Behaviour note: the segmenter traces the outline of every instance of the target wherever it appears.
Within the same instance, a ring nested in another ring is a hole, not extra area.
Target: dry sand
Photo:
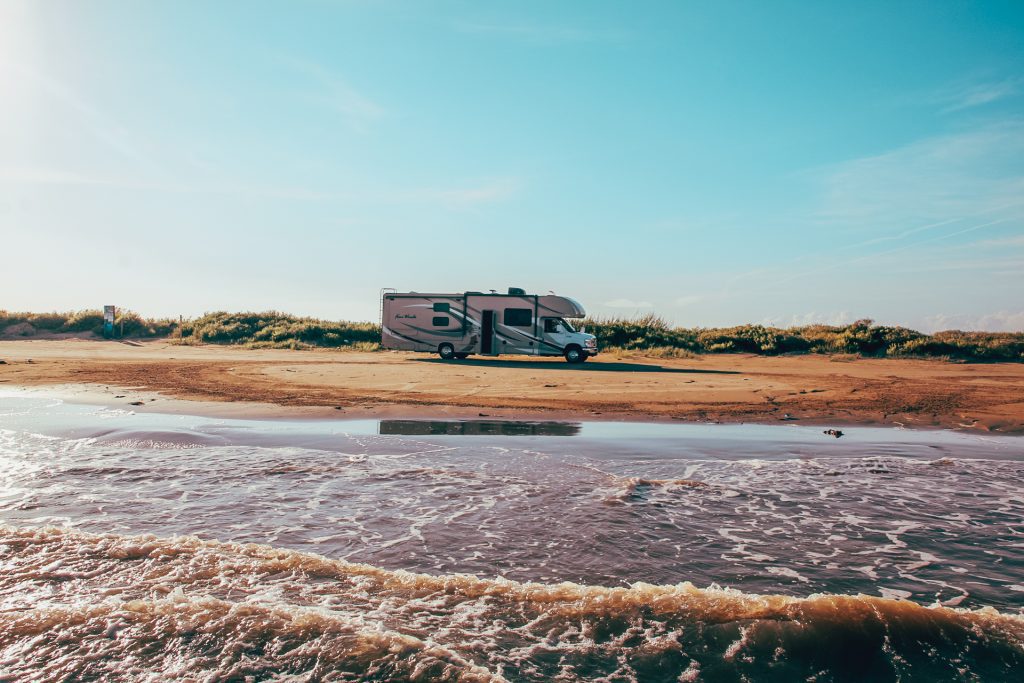
[[[733,354],[684,359],[601,356],[577,367],[560,360],[519,357],[483,358],[444,362],[431,355],[393,352],[369,353],[326,351],[253,350],[218,346],[186,347],[162,342],[116,342],[67,339],[0,341],[0,387],[41,387],[82,400],[118,405],[142,402],[136,409],[183,412],[216,412],[233,415],[326,414],[356,418],[377,416],[530,418],[535,419],[638,419],[739,422],[772,422],[788,420],[821,425],[882,424],[1024,433],[1024,364],[963,364],[932,360],[868,359],[817,355],[766,357]]]

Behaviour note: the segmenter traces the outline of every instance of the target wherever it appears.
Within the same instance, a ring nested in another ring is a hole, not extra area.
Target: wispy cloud
[[[989,231],[995,241],[1000,232],[1024,229],[1024,120],[1014,119],[956,133],[924,139],[876,156],[860,158],[812,171],[822,196],[816,212],[796,218],[834,236],[828,249],[785,262],[737,274],[722,287],[722,298],[755,296],[763,292],[763,285],[753,286],[753,282],[769,282],[773,289],[791,290],[793,282],[821,280],[823,274],[841,270],[851,272],[877,271],[884,266],[905,270],[912,261],[921,267],[922,255],[948,245],[949,254],[933,266],[947,268],[964,258],[962,236]]]
[[[385,107],[354,87],[339,75],[322,64],[305,59],[285,55],[281,60],[285,65],[304,76],[316,86],[312,99],[335,111],[343,117],[353,129],[359,132],[365,132],[371,124],[385,117],[389,112]]]
[[[112,114],[80,94],[72,85],[37,68],[14,60],[0,60],[0,77],[6,71],[18,80],[20,84],[35,94],[41,95],[48,102],[47,109],[56,108],[71,114],[68,118],[78,126],[84,135],[93,137],[106,146],[108,152],[133,161],[152,170],[158,166],[152,159],[151,146],[138,136],[133,134]]]
[[[1017,235],[1009,237],[985,240],[981,240],[969,245],[973,247],[988,248],[1024,247],[1024,235]]]
[[[897,259],[891,261],[893,268],[898,267],[903,275],[933,273],[954,273],[958,271],[981,275],[994,289],[1002,284],[998,280],[1002,278],[1011,278],[1013,287],[1024,287],[1024,279],[1020,278],[1024,270],[1024,258],[964,259],[936,253],[934,259],[919,259],[910,261]]]
[[[971,83],[959,83],[942,89],[932,96],[932,100],[943,106],[943,112],[953,112],[981,106],[1011,97],[1020,93],[1024,84],[1024,78],[1012,77],[1000,80]]]
[[[796,271],[774,279],[772,284],[776,286],[819,275],[841,268],[848,268],[859,264],[878,265],[879,258],[911,250],[917,250],[926,245],[945,240],[961,235],[977,231],[1006,222],[1007,218],[970,225],[967,227],[907,243],[883,251],[875,252],[853,257],[836,258],[832,255],[826,255],[821,259],[822,264],[814,268]]]
[[[121,179],[105,177],[95,173],[83,173],[69,170],[33,167],[9,167],[0,167],[0,180],[11,183],[19,183],[33,185],[68,185],[110,187],[117,187],[127,189],[170,189],[172,187],[125,178]]]
[[[579,43],[603,43],[622,42],[628,35],[620,31],[605,30],[576,27],[515,23],[460,21],[453,25],[457,31],[468,34],[483,35],[495,35],[530,43],[551,45]]]
[[[509,199],[518,193],[522,185],[520,180],[512,178],[504,178],[467,186],[457,187],[444,187],[424,188],[398,193],[398,197],[410,200],[441,204],[456,208],[499,202]]]
[[[279,199],[310,201],[332,201],[367,204],[429,204],[452,208],[464,208],[503,201],[513,197],[523,184],[517,179],[508,178],[483,183],[460,186],[411,189],[395,188],[373,188],[362,191],[336,191],[307,188],[302,186],[172,182],[153,182],[137,178],[108,176],[91,172],[40,167],[0,166],[0,181],[30,185],[54,185],[102,187],[116,190],[218,195],[239,195]]]
[[[987,214],[1023,217],[1024,207],[1024,118],[1006,121],[956,133],[928,138],[879,155],[855,159],[815,171],[822,190],[822,203],[816,219],[829,226],[859,231],[901,231],[910,229],[904,226],[939,224],[950,219]]]
[[[173,182],[144,180],[140,177],[123,177],[104,175],[100,173],[41,167],[22,167],[0,166],[0,181],[32,185],[86,186],[129,191],[151,191],[169,193],[221,195],[241,195],[303,200],[326,199],[339,196],[331,193],[320,192],[300,187],[274,186],[262,186],[239,184]]]

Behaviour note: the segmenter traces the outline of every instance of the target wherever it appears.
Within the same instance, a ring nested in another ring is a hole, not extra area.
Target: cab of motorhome
[[[517,354],[564,357],[569,363],[581,363],[599,352],[596,337],[574,327],[570,320],[586,317],[585,309],[572,298],[553,295],[532,295],[519,288],[509,288],[508,293],[467,291],[462,293],[430,293],[382,291],[381,312],[382,344],[384,348],[438,353],[443,359],[462,359],[474,354],[490,356]]]

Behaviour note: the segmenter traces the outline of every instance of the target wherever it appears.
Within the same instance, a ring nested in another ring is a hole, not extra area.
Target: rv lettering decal
[[[417,315],[413,314],[398,314],[395,318],[402,319],[415,319]]]

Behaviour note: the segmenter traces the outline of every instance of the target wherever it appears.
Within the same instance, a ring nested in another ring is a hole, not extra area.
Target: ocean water
[[[1024,439],[949,432],[851,428],[838,440],[818,428],[794,426],[387,420],[377,421],[224,420],[75,405],[13,392],[0,398],[0,679],[15,681],[98,680],[294,681],[373,680],[564,681],[1017,680],[1024,667]]]

